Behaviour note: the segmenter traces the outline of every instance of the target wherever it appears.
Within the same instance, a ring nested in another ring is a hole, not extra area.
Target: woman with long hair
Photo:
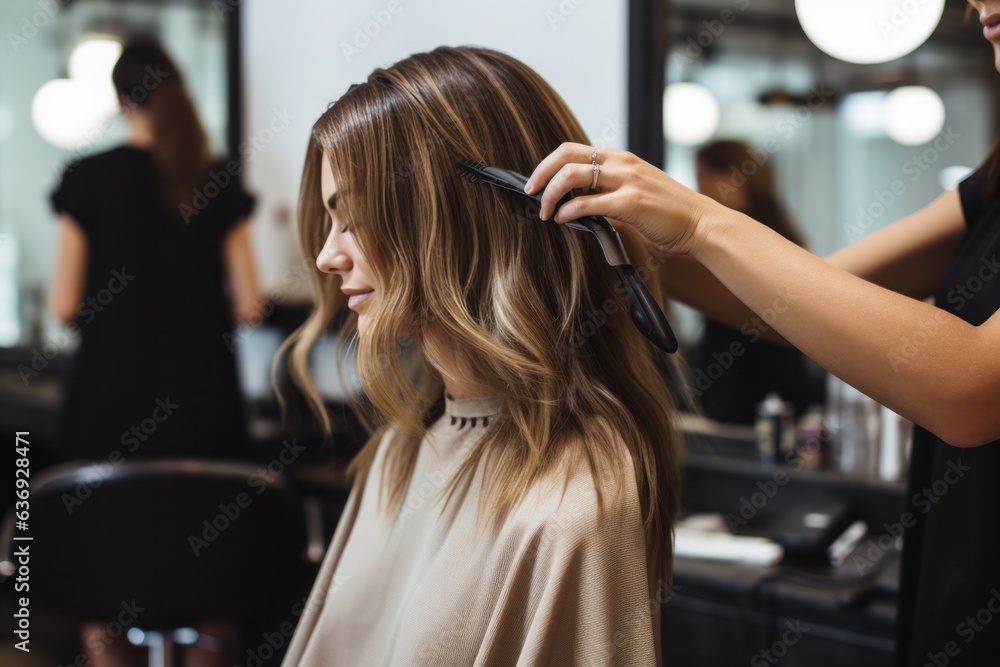
[[[67,166],[50,200],[59,217],[59,244],[49,302],[57,317],[80,332],[80,342],[65,400],[61,442],[67,459],[107,458],[115,448],[126,458],[161,456],[240,457],[245,454],[246,436],[233,352],[225,336],[234,322],[247,322],[257,314],[259,295],[247,221],[255,199],[241,188],[230,162],[215,161],[179,69],[158,44],[144,39],[126,43],[111,75],[132,134],[124,145],[84,158]],[[150,416],[157,425],[155,429],[140,426]]]
[[[703,381],[691,389],[699,398],[705,415],[720,422],[750,424],[756,421],[758,404],[771,393],[777,393],[781,398],[794,404],[797,414],[802,414],[814,398],[809,386],[804,357],[798,350],[757,338],[745,331],[707,317],[695,356],[696,376]],[[746,162],[751,148],[740,140],[718,140],[699,147],[695,156],[698,190],[709,197],[766,225],[797,245],[804,246],[802,237],[780,200],[771,163],[758,164],[752,173],[737,172],[741,178],[735,178],[733,170]],[[720,375],[707,373],[721,354],[728,355],[732,364]]]
[[[772,326],[763,336],[792,344],[831,373],[915,423],[906,505],[894,530],[904,530],[895,665],[947,664],[952,667],[995,665],[1000,651],[1000,625],[995,618],[1000,579],[997,555],[1000,550],[1000,365],[1000,265],[995,258],[1000,251],[1000,143],[995,147],[978,170],[921,210],[822,260],[758,221],[679,185],[659,168],[626,151],[605,149],[597,157],[602,170],[596,192],[575,198],[553,214],[553,205],[565,192],[591,182],[591,149],[580,142],[566,142],[535,167],[525,191],[544,193],[539,217],[563,222],[587,215],[604,215],[641,232],[648,241],[676,256],[662,267],[662,279],[670,296],[734,326],[770,311]],[[1000,0],[970,1],[970,13],[978,13],[985,37],[993,46],[995,67],[1000,71]]]
[[[178,68],[158,44],[144,39],[126,43],[111,75],[132,134],[125,144],[68,165],[51,200],[59,220],[58,252],[50,299],[53,312],[81,335],[64,399],[59,441],[62,459],[115,465],[140,458],[250,458],[233,351],[225,338],[233,323],[249,321],[257,315],[259,296],[247,221],[255,200],[241,188],[229,162],[216,162]],[[82,638],[93,665],[127,664],[138,657],[121,637],[113,641],[104,635],[102,622],[87,623]],[[236,629],[221,621],[211,632],[232,637]],[[196,661],[219,657],[209,651]]]
[[[526,223],[525,206],[515,195],[464,179],[455,166],[462,157],[524,173],[562,141],[586,141],[586,135],[561,98],[536,72],[510,56],[484,48],[441,47],[375,70],[364,83],[352,85],[314,124],[303,172],[298,215],[303,253],[316,260],[314,314],[287,342],[292,373],[320,412],[323,408],[307,374],[307,356],[313,343],[335,317],[357,343],[357,363],[365,402],[358,406],[374,426],[371,438],[350,465],[353,488],[283,665],[479,664],[484,665],[598,664],[651,665],[660,664],[660,604],[670,594],[671,532],[679,507],[679,450],[672,404],[652,346],[636,329],[600,247],[589,235],[553,225]],[[637,234],[625,233],[623,241],[636,267],[652,261]],[[416,371],[408,370],[404,353],[410,352]]]

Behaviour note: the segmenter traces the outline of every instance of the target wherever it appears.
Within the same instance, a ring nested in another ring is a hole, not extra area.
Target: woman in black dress
[[[57,317],[80,332],[80,342],[64,398],[60,443],[64,459],[113,464],[144,458],[250,458],[235,359],[233,323],[253,321],[259,314],[259,295],[247,222],[255,200],[240,187],[238,163],[213,161],[207,140],[176,66],[160,47],[148,41],[126,44],[112,76],[131,134],[126,144],[68,165],[51,200],[59,220],[59,247],[50,300]],[[124,664],[130,656],[125,642],[101,637],[102,624],[88,624],[83,633],[88,653],[97,665]],[[219,627],[208,634],[232,636],[232,626]]]
[[[822,260],[757,221],[679,185],[660,169],[623,150],[600,149],[595,162],[601,166],[596,191],[572,199],[553,217],[560,223],[586,215],[603,215],[635,228],[676,258],[664,264],[661,275],[669,295],[735,327],[770,310],[774,326],[764,334],[774,340],[785,339],[834,374],[918,425],[915,431],[906,506],[897,523],[886,527],[886,534],[905,531],[896,655],[896,666],[948,665],[952,667],[995,665],[1000,655],[1000,384],[1000,154],[999,144],[975,173],[923,209]],[[550,218],[555,203],[572,188],[589,189],[594,172],[591,147],[566,143],[539,163],[526,188],[530,192],[545,189],[541,218]],[[1000,0],[969,3],[978,14],[1000,70]],[[934,296],[935,306],[922,301]]]
[[[61,320],[80,330],[80,342],[64,403],[61,445],[67,459],[107,461],[116,449],[123,460],[156,457],[246,458],[246,436],[237,378],[231,325],[257,317],[258,295],[248,221],[255,200],[241,188],[237,172],[224,162],[213,163],[206,138],[174,63],[154,44],[127,44],[112,76],[133,133],[126,144],[69,165],[50,201],[59,215],[59,249],[51,295],[52,309]]]

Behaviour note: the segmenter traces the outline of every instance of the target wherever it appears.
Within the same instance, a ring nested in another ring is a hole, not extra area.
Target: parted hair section
[[[356,315],[346,309],[338,276],[313,271],[315,307],[308,321],[285,342],[292,376],[321,416],[325,414],[307,368],[309,349],[332,321],[355,344],[364,404],[356,406],[371,423],[373,434],[348,469],[357,477],[367,477],[382,435],[391,430],[382,467],[385,512],[399,511],[428,426],[443,414],[444,383],[431,362],[435,350],[446,349],[449,359],[501,399],[502,411],[487,427],[446,487],[443,507],[481,464],[484,468],[481,526],[499,523],[535,484],[562,470],[565,463],[586,464],[593,475],[600,505],[613,501],[631,483],[638,490],[648,542],[671,564],[670,532],[679,510],[679,452],[674,405],[658,362],[669,362],[633,327],[624,293],[594,238],[546,220],[514,194],[464,179],[454,165],[463,157],[527,174],[564,141],[590,143],[560,95],[527,65],[499,51],[471,47],[441,47],[374,70],[364,83],[352,85],[314,124],[303,171],[299,205],[299,230],[303,253],[312,266],[330,226],[320,193],[320,161],[328,159],[338,189],[338,208],[379,284],[379,298],[370,302],[366,335],[356,336]],[[620,230],[628,254],[658,299],[657,259],[635,231]],[[416,360],[408,367],[406,353]]]

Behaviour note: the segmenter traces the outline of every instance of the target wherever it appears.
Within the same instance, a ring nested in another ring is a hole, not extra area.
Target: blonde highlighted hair
[[[503,407],[450,480],[444,505],[480,465],[484,465],[483,495],[479,507],[486,524],[497,522],[566,456],[614,476],[621,491],[630,454],[649,547],[657,549],[669,573],[672,559],[670,532],[679,512],[680,457],[674,406],[658,362],[670,363],[634,327],[616,275],[591,236],[538,218],[516,195],[463,179],[454,164],[463,157],[529,174],[545,156],[565,141],[590,143],[562,98],[532,69],[508,55],[486,48],[442,47],[373,71],[365,83],[352,85],[315,123],[307,150],[299,201],[300,240],[307,259],[316,258],[330,225],[321,197],[321,159],[329,159],[338,193],[337,205],[379,285],[379,298],[369,302],[370,326],[358,340],[357,369],[368,405],[355,405],[375,431],[348,469],[357,478],[365,479],[385,429],[392,428],[382,472],[388,508],[401,507],[426,429],[443,413],[443,380],[428,361],[430,331],[456,363],[500,399]],[[286,341],[291,375],[329,428],[322,402],[311,382],[307,366],[309,349],[334,318],[345,318],[342,334],[355,332],[356,314],[346,310],[339,276],[324,274],[311,265],[316,304],[309,320]],[[659,299],[655,258],[635,231],[620,230],[629,256]],[[417,366],[413,379],[400,354],[400,342],[411,341]]]

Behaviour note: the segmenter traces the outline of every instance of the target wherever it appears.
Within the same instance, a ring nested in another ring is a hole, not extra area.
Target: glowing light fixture
[[[666,139],[677,144],[692,145],[702,143],[713,135],[718,127],[720,119],[720,110],[717,100],[707,88],[695,83],[678,83],[668,85],[664,93],[664,125]]]
[[[69,78],[51,80],[42,85],[34,95],[31,108],[32,123],[44,140],[58,147],[71,150],[99,139],[103,132],[102,126],[117,111],[117,98],[111,79],[111,72],[122,51],[122,44],[114,38],[98,35],[82,40],[72,51],[68,62]]]
[[[69,58],[69,75],[71,79],[91,81],[111,86],[111,72],[122,51],[122,44],[117,40],[102,36],[88,39],[80,42],[73,50]]]
[[[72,79],[53,79],[42,85],[34,95],[31,106],[31,115],[34,126],[43,139],[56,146],[67,149],[74,149],[88,141],[96,140],[101,134],[101,123],[115,113],[116,99],[112,87],[96,86],[84,81]]]
[[[886,133],[896,142],[905,145],[919,145],[927,143],[942,131],[945,119],[944,105],[939,95],[932,89],[921,86],[902,86],[891,91],[885,98],[884,111],[884,121]]]
[[[887,62],[901,57],[913,51],[926,41],[940,22],[946,0],[795,0],[795,10],[800,23],[808,38],[820,49],[831,56],[852,63],[867,64]]]

